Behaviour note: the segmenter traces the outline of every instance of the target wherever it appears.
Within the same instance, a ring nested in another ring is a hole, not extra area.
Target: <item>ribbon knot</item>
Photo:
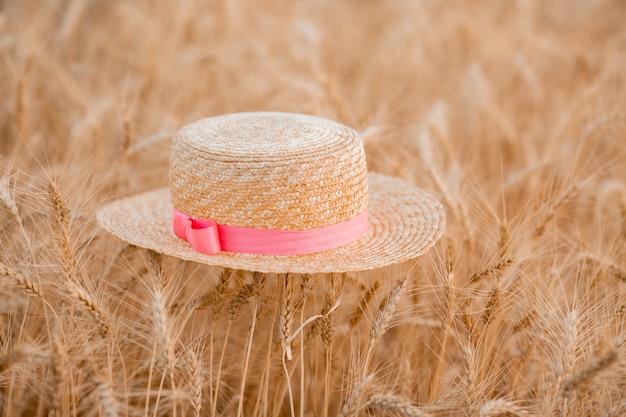
[[[366,210],[350,219],[326,226],[305,230],[264,229],[220,224],[213,220],[199,219],[189,216],[173,207],[172,218],[172,226],[176,236],[190,243],[194,250],[207,255],[216,254],[220,251],[238,253],[278,256],[286,256],[312,254],[340,247],[352,242],[365,235],[368,229],[368,215]]]
[[[175,235],[180,238],[190,243],[193,248],[198,252],[205,254],[215,254],[221,252],[221,247],[217,223],[212,220],[196,219],[186,215],[174,208],[172,214],[172,222]]]

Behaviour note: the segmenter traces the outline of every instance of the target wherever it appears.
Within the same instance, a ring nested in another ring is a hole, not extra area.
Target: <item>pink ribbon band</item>
[[[281,256],[311,254],[341,247],[358,239],[367,233],[368,225],[368,217],[367,210],[348,220],[330,225],[307,230],[286,230],[251,228],[219,224],[212,220],[195,219],[173,208],[172,217],[172,224],[175,235],[180,238],[189,242],[196,252],[207,254],[215,254],[221,251],[251,254]]]

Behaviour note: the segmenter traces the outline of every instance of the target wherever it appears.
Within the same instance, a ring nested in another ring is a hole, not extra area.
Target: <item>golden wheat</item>
[[[249,416],[517,415],[618,416],[625,411],[624,344],[626,321],[626,49],[626,5],[620,0],[477,2],[371,1],[309,2],[234,0],[160,2],[112,0],[108,2],[0,0],[0,415],[7,416]],[[359,273],[276,276],[197,265],[123,243],[97,228],[95,213],[103,204],[130,194],[167,186],[170,139],[182,125],[209,115],[256,110],[295,111],[337,119],[362,133],[369,170],[403,178],[434,194],[446,207],[447,223],[442,241],[420,259],[386,269]]]

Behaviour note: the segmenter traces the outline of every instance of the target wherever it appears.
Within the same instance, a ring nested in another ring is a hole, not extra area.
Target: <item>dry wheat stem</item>
[[[341,297],[338,297],[336,300],[334,305],[324,314],[315,315],[311,316],[302,322],[300,326],[294,331],[292,333],[288,339],[286,343],[291,344],[295,339],[303,330],[308,324],[312,323],[316,320],[321,319],[327,319],[331,315],[340,307],[341,303]]]
[[[233,321],[228,319],[228,323],[221,351],[220,356],[219,362],[217,368],[217,373],[214,387],[213,388],[213,401],[211,413],[212,417],[216,417],[216,414],[220,388],[222,373],[224,360],[226,352],[227,343],[229,339],[232,325]],[[211,338],[213,334],[211,331]],[[212,354],[211,357],[212,360]]]
[[[320,335],[325,346],[328,350],[332,344],[334,313],[333,308],[337,303],[345,284],[346,274],[330,274],[331,282],[331,287],[329,291],[327,291],[326,296],[325,304],[321,312],[322,317],[320,320]],[[312,326],[312,333],[318,328],[316,326]]]
[[[243,404],[245,391],[246,379],[248,374],[248,370],[252,348],[252,344],[255,330],[256,326],[257,312],[259,301],[256,296],[253,302],[252,321],[249,327],[249,332],[248,339],[245,350],[239,396],[239,399],[237,411],[237,417],[241,417],[243,414]]]

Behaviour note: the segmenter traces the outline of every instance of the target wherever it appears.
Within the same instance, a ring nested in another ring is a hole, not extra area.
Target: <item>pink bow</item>
[[[172,216],[172,225],[176,236],[190,243],[195,251],[205,254],[215,254],[221,251],[239,253],[265,255],[284,256],[310,254],[341,247],[358,239],[368,232],[368,215],[366,210],[352,218],[338,223],[307,230],[282,230],[255,228],[219,224],[212,220],[197,219],[189,216],[173,207]]]
[[[205,254],[214,254],[221,251],[221,247],[218,230],[218,226],[216,222],[212,220],[195,219],[186,215],[173,207],[172,217],[172,221],[174,232],[179,238],[189,242],[195,251]]]

